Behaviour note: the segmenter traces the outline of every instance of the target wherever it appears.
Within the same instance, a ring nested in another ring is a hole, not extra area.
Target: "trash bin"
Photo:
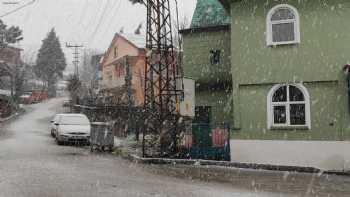
[[[92,122],[91,125],[91,133],[90,137],[91,137],[90,141],[91,151],[97,150],[104,151],[112,151],[114,146],[114,136],[112,132],[111,126],[107,123],[105,122]]]

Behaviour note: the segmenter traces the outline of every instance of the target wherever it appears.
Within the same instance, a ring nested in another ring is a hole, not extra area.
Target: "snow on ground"
[[[6,132],[6,135],[0,135],[0,197],[36,197],[40,196],[51,197],[61,196],[70,197],[108,196],[143,197],[188,197],[192,196],[205,197],[229,197],[233,196],[248,197],[263,196],[261,197],[290,196],[289,192],[285,193],[280,191],[272,192],[267,192],[257,189],[250,189],[232,184],[205,182],[184,178],[175,178],[162,173],[167,170],[166,166],[152,166],[135,164],[109,154],[90,153],[89,148],[68,146],[58,146],[50,136],[49,123],[54,114],[62,110],[61,106],[64,99],[53,99],[46,102],[29,106],[26,113],[7,125],[3,125],[0,132]]]

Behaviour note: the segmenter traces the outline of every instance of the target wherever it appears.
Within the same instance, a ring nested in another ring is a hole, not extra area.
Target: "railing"
[[[230,161],[230,129],[229,124],[191,124],[191,130],[186,132],[182,137],[182,141],[180,145],[180,150],[182,157],[190,159],[198,159],[215,160],[219,160]]]

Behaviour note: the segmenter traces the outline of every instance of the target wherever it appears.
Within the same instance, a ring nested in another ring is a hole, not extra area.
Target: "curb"
[[[14,119],[20,116],[21,115],[23,115],[26,111],[26,110],[22,108],[22,109],[18,111],[14,114],[6,118],[0,118],[0,123],[5,123]]]
[[[247,170],[273,172],[293,172],[297,173],[320,174],[327,174],[345,176],[350,176],[350,171],[325,171],[317,168],[311,167],[289,166],[281,166],[265,164],[242,163],[222,161],[200,160],[171,159],[161,158],[143,158],[133,154],[120,154],[121,157],[128,160],[132,162],[149,165],[166,165],[170,167],[176,166],[181,168],[182,167],[198,169],[201,168],[207,169],[204,176],[211,176],[216,177],[219,171],[225,170],[225,173],[235,172],[238,170]],[[222,176],[219,177],[222,179]]]

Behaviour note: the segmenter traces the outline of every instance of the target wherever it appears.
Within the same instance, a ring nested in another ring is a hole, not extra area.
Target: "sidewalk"
[[[212,181],[230,182],[236,177],[238,172],[250,172],[247,174],[279,174],[282,176],[287,173],[293,173],[308,174],[305,176],[311,176],[315,173],[317,176],[326,175],[330,175],[332,174],[337,175],[350,176],[350,172],[328,171],[323,171],[323,170],[311,167],[289,166],[283,166],[263,164],[244,163],[221,161],[200,160],[180,159],[156,158],[142,158],[141,155],[140,145],[130,139],[124,140],[116,139],[116,148],[114,154],[122,157],[123,158],[139,164],[143,164],[157,166],[161,168],[166,168],[165,173],[170,172],[177,176],[181,175],[187,177],[195,178],[207,181],[214,180]]]
[[[292,196],[316,196],[313,194],[320,194],[320,196],[331,196],[342,197],[349,196],[350,192],[350,176],[338,176],[331,172],[325,172],[315,168],[307,168],[291,166],[278,166],[240,163],[216,161],[198,160],[169,159],[159,158],[143,158],[132,152],[139,152],[129,147],[118,147],[114,153],[125,159],[129,160],[137,165],[141,165],[152,173],[164,176],[169,176],[182,179],[199,180],[206,182],[217,182],[221,184],[228,184],[237,188],[260,192],[264,192],[281,193]],[[125,144],[125,142],[119,141],[118,145]],[[342,175],[350,175],[345,173],[339,173]]]
[[[342,172],[326,172],[319,169],[294,166],[279,166],[255,164],[218,161],[196,160],[173,159],[157,158],[141,158],[141,143],[137,144],[132,137],[126,140],[116,139],[116,148],[114,154],[131,162],[135,165],[138,165],[145,170],[157,175],[175,177],[181,179],[198,180],[206,182],[216,182],[225,185],[237,188],[251,191],[262,192],[281,193],[285,196],[323,196],[346,197],[350,195],[350,173]]]

